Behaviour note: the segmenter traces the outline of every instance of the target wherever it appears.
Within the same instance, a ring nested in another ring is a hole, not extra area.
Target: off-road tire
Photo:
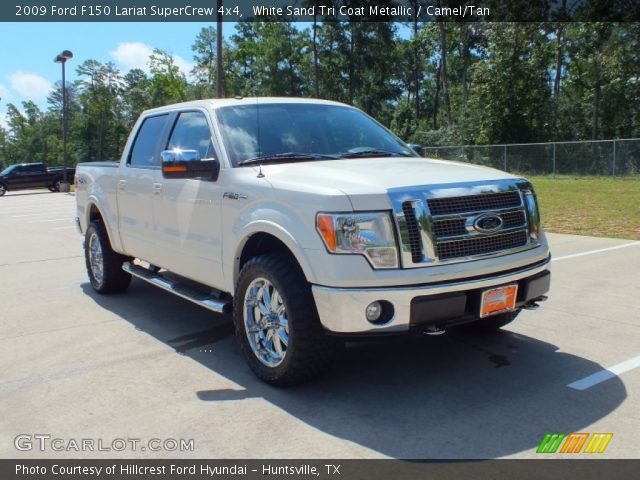
[[[320,323],[310,286],[300,268],[292,257],[282,254],[264,254],[250,259],[241,270],[235,291],[233,316],[236,336],[243,354],[252,371],[262,380],[275,386],[289,386],[306,382],[320,374],[329,365],[333,351],[333,340],[326,335]],[[284,303],[288,322],[289,334],[286,354],[280,364],[274,367],[268,366],[261,362],[251,346],[245,326],[245,293],[256,278],[263,278],[269,281],[278,291]]]
[[[87,229],[85,236],[84,248],[86,269],[92,286],[95,291],[101,294],[106,294],[122,292],[127,289],[131,281],[131,275],[123,270],[122,266],[125,261],[130,261],[129,257],[116,253],[111,247],[109,239],[102,221],[94,220]],[[98,280],[94,275],[91,265],[90,256],[90,243],[92,235],[96,235],[102,251],[102,279]]]

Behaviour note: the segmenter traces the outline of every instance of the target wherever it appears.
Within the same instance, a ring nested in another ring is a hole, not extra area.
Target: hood
[[[312,189],[322,186],[340,190],[350,196],[355,195],[386,194],[388,189],[426,185],[433,185],[464,182],[471,182],[518,178],[496,169],[465,163],[443,160],[416,158],[385,157],[377,158],[350,159],[292,163],[277,165],[264,165],[262,169],[267,178],[275,188],[283,188],[303,190],[307,186]]]

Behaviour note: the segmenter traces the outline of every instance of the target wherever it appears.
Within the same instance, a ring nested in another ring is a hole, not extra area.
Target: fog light
[[[382,314],[382,306],[380,302],[376,301],[370,303],[366,308],[366,316],[367,320],[371,322],[375,322],[379,320]]]

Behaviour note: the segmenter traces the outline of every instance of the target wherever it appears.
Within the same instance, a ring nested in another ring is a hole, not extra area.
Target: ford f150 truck
[[[76,170],[77,223],[85,238],[86,269],[94,290],[102,294],[125,291],[134,276],[216,312],[233,314],[236,334],[247,362],[258,377],[273,384],[287,385],[308,380],[326,365],[337,337],[357,335],[377,335],[405,332],[440,334],[450,327],[465,324],[479,330],[495,330],[512,321],[523,308],[536,308],[550,287],[549,252],[532,185],[524,178],[477,165],[423,158],[384,127],[356,108],[330,101],[282,98],[238,98],[190,102],[145,111],[134,126],[119,163],[82,163]]]
[[[46,187],[52,192],[56,192],[60,191],[60,185],[64,177],[64,167],[48,167],[42,163],[24,163],[9,166],[0,173],[0,196],[2,196],[8,191]],[[66,168],[67,176],[68,181],[72,181],[75,174],[75,168]]]

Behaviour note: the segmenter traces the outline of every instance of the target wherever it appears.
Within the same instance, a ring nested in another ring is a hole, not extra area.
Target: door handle
[[[126,180],[119,180],[118,183],[118,187],[120,190],[124,190],[126,186]]]
[[[158,195],[162,192],[163,184],[159,183],[154,183],[152,187],[153,193],[153,194]]]

